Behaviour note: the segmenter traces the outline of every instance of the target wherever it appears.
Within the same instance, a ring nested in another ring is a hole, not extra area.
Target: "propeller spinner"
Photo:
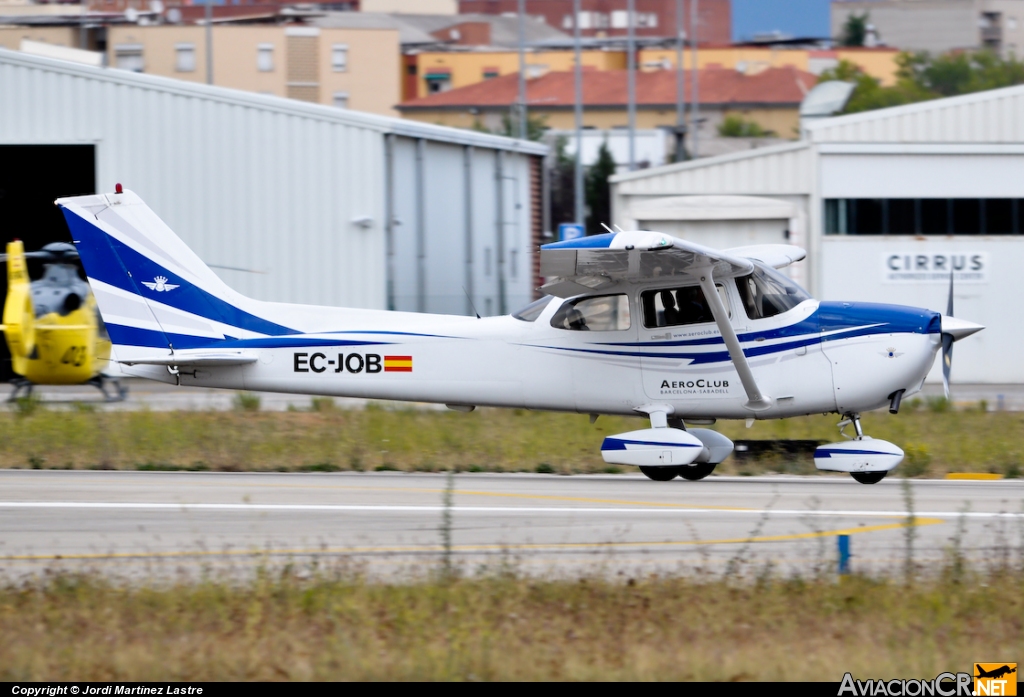
[[[953,271],[951,271],[947,309],[946,313],[941,317],[942,359],[944,394],[948,401],[950,397],[950,381],[953,343],[984,329],[983,325],[954,317],[954,282]]]

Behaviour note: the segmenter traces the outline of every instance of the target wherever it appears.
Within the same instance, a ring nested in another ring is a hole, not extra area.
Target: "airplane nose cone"
[[[982,325],[947,315],[941,315],[941,333],[950,335],[955,342],[986,328]]]

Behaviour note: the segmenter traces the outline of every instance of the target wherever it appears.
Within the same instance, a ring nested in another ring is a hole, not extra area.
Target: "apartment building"
[[[362,29],[288,25],[217,25],[212,28],[212,82],[216,85],[390,116],[398,114],[392,107],[400,100],[400,48],[398,31],[394,29]],[[150,26],[109,26],[107,39],[108,65],[115,68],[197,82],[208,82],[208,73],[205,28],[197,25],[172,25]]]

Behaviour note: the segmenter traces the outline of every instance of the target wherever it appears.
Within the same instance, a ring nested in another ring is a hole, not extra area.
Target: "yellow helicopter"
[[[122,401],[128,393],[117,378],[103,374],[110,361],[111,343],[96,307],[96,301],[87,282],[80,278],[76,262],[80,256],[72,244],[52,243],[35,252],[25,252],[23,242],[16,240],[7,244],[7,253],[0,256],[0,262],[7,262],[8,293],[4,304],[2,329],[12,358],[12,370],[18,376],[11,381],[14,387],[8,401],[15,401],[22,390],[30,396],[34,385],[68,385],[87,384],[97,387],[108,401]],[[39,280],[31,281],[27,263],[29,258],[44,261],[44,275]]]

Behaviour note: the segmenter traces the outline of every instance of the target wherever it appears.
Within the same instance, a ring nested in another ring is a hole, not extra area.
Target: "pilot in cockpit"
[[[694,324],[713,320],[710,314],[702,292],[699,286],[688,286],[677,290],[680,324]]]

